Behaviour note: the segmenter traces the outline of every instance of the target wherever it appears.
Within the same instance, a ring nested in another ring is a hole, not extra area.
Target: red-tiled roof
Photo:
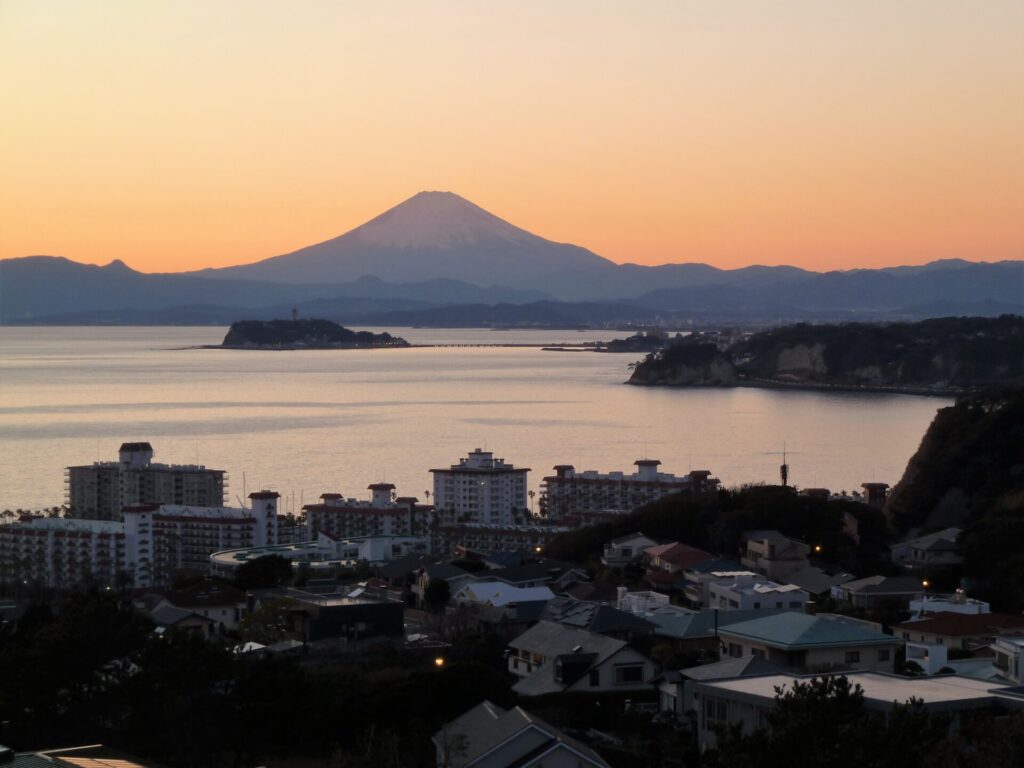
[[[985,614],[963,614],[951,612],[940,612],[920,620],[894,625],[893,629],[907,632],[951,636],[960,636],[967,637],[976,636],[997,635],[1006,630],[1024,628],[1024,615],[991,613]]]
[[[713,559],[712,554],[677,541],[672,543],[653,547],[644,550],[649,557],[658,558],[681,569],[687,569],[702,562]]]

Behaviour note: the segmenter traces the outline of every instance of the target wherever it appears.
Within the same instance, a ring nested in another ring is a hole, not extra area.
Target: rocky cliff
[[[736,384],[738,380],[737,370],[730,358],[713,344],[696,341],[684,340],[673,344],[663,350],[651,354],[635,367],[628,383],[638,385],[689,386],[728,386]]]

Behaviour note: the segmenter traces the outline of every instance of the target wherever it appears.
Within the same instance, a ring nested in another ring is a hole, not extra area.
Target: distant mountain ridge
[[[916,266],[820,273],[789,266],[751,266],[730,271],[699,263],[651,265],[616,264],[578,246],[552,242],[513,225],[451,192],[422,192],[358,227],[331,240],[255,263],[189,273],[143,274],[116,260],[102,267],[77,263],[61,257],[33,256],[0,261],[0,322],[134,323],[161,322],[229,322],[241,315],[232,308],[247,308],[246,316],[265,319],[288,315],[292,306],[333,320],[364,323],[416,317],[425,324],[444,324],[459,316],[486,324],[514,316],[527,323],[555,315],[599,324],[612,316],[626,322],[697,320],[720,322],[919,318],[958,313],[994,315],[1024,311],[1024,261],[974,262],[953,259]],[[577,305],[555,310],[545,302],[592,305],[593,315]],[[504,305],[534,308],[510,311]],[[451,307],[473,308],[452,313]]]

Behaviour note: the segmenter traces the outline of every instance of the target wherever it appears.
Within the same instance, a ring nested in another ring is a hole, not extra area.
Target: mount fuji
[[[255,263],[192,273],[204,277],[241,279],[283,283],[342,283],[369,276],[390,282],[405,283],[438,279],[454,279],[481,286],[534,286],[542,283],[546,275],[596,268],[616,269],[613,263],[579,246],[552,242],[513,225],[452,192],[423,191],[360,226],[336,238]]]

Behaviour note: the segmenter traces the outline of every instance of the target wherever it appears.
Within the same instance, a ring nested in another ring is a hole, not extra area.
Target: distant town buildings
[[[418,499],[411,497],[393,497],[395,486],[389,483],[375,483],[368,486],[371,496],[369,500],[346,499],[341,493],[326,493],[321,496],[321,503],[303,506],[306,517],[307,539],[314,540],[323,532],[336,540],[352,538],[382,536],[426,536],[430,516],[428,507],[417,504]]]
[[[708,585],[710,607],[725,610],[751,610],[784,609],[804,612],[809,598],[808,594],[795,585],[778,583],[768,580],[757,578],[753,573],[736,574],[731,580],[712,582]]]
[[[626,513],[669,494],[690,491],[698,493],[716,489],[719,481],[707,470],[691,471],[688,475],[680,476],[659,471],[660,460],[652,459],[640,459],[634,462],[638,470],[630,475],[620,471],[602,473],[592,470],[577,472],[572,464],[554,466],[555,474],[544,478],[541,487],[540,511],[542,516],[555,521],[597,513]]]
[[[507,526],[526,521],[529,517],[527,479],[530,469],[512,466],[500,458],[494,458],[493,453],[478,448],[446,469],[430,469],[434,479],[434,507],[442,523],[467,523],[491,526]]]
[[[178,573],[204,574],[209,571],[209,556],[219,550],[269,545],[276,542],[276,492],[262,491],[250,495],[252,508],[198,507],[174,505],[135,505],[123,509],[123,520],[115,521],[68,518],[32,518],[0,527],[0,564],[6,579],[32,581],[53,588],[71,588],[86,583],[141,587],[151,587],[168,583]]]
[[[741,562],[743,566],[761,575],[777,581],[784,581],[788,575],[804,569],[809,565],[808,559],[811,549],[807,544],[788,538],[776,530],[746,532],[745,537],[744,553]]]
[[[66,468],[67,504],[71,516],[87,519],[108,520],[122,520],[122,509],[128,506],[146,504],[171,504],[202,507],[214,507],[223,505],[225,496],[225,472],[200,465],[168,465],[153,462],[154,450],[148,441],[121,444],[118,461],[96,462],[90,465],[74,466]]]

